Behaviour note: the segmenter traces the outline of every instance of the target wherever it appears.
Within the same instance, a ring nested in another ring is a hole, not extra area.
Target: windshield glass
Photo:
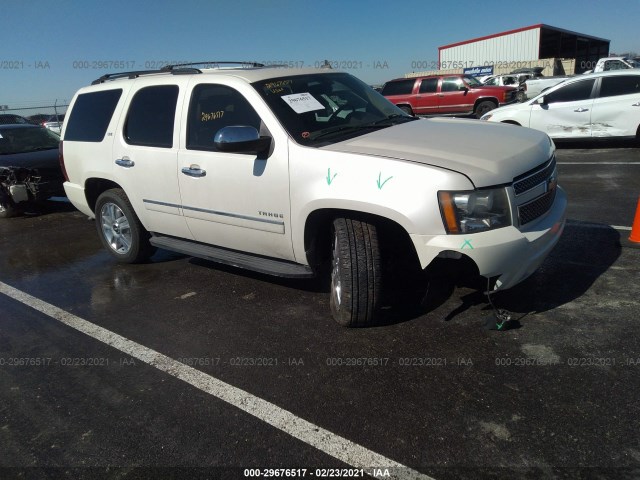
[[[466,83],[471,86],[479,86],[483,85],[474,77],[470,76],[465,76],[463,77]]]
[[[640,68],[640,61],[639,61],[632,59],[628,59],[626,60],[632,67],[633,68]]]
[[[44,127],[11,128],[0,128],[0,155],[35,152],[40,150],[57,149],[60,141],[60,137]]]
[[[415,120],[415,118],[407,115],[376,91],[356,78],[346,73],[329,73],[281,77],[257,82],[252,84],[264,99],[295,141],[303,145],[318,146],[343,140],[347,138],[368,133],[376,129],[385,128],[395,124]]]

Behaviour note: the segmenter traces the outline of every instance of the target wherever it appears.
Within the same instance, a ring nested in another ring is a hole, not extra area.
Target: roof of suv
[[[236,62],[232,63],[240,63],[244,66],[236,67],[198,68],[183,68],[183,65],[168,66],[158,70],[148,70],[107,74],[93,81],[92,85],[124,79],[129,80],[142,76],[152,75],[156,76],[200,74],[206,75],[231,76],[241,78],[250,83],[258,81],[285,76],[336,72],[328,68],[287,68],[275,66],[264,67],[259,64]],[[232,62],[208,62],[211,64],[223,64]],[[207,64],[207,62],[202,62],[198,64]]]

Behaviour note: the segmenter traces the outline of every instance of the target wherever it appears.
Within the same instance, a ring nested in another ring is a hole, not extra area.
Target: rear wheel
[[[333,317],[341,325],[348,327],[360,327],[373,325],[379,312],[381,298],[381,259],[376,226],[361,220],[350,218],[336,218],[333,223],[332,250],[331,263],[332,267],[331,278],[331,291],[330,304]]]
[[[149,242],[150,234],[145,230],[134,211],[127,196],[122,189],[111,189],[104,192],[98,197],[95,210],[96,214],[96,224],[99,236],[104,246],[115,259],[122,263],[139,263],[148,259],[156,250]]]
[[[411,116],[413,116],[414,115],[411,107],[409,106],[403,105],[398,107],[405,112],[407,114]]]
[[[474,114],[475,114],[476,118],[480,119],[483,115],[496,108],[496,104],[490,101],[480,101],[476,106]]]

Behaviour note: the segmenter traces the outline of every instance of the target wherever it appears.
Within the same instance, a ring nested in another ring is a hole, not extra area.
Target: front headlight
[[[475,233],[500,228],[511,225],[511,214],[507,194],[505,188],[458,192],[442,191],[438,192],[439,204],[445,228],[449,234]]]

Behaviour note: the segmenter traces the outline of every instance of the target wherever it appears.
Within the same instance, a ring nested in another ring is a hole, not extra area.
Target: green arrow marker
[[[326,179],[328,185],[331,185],[332,181],[334,180],[337,175],[337,173],[335,173],[332,177],[331,174],[330,168],[328,168],[328,171]]]
[[[379,176],[377,183],[378,189],[381,190],[386,183],[391,179],[393,178],[393,176],[389,177],[383,182],[381,184],[381,173],[380,171]]]

